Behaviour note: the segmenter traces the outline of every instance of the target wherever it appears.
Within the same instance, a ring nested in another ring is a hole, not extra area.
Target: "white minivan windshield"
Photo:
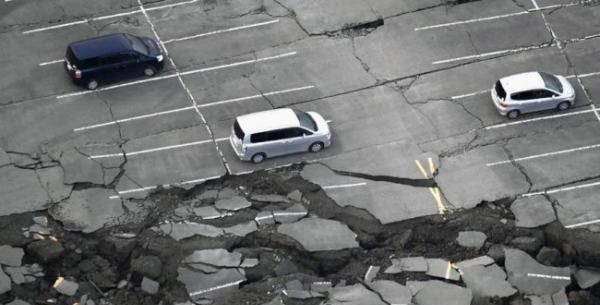
[[[313,131],[317,131],[318,129],[316,123],[313,119],[308,113],[297,110],[293,110],[298,118],[299,121],[301,126],[305,128]]]

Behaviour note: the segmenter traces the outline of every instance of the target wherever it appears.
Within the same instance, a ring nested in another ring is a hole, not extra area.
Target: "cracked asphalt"
[[[85,3],[73,0],[6,0],[0,4],[0,214],[0,304],[35,304],[287,304],[404,304],[427,305],[452,304],[600,304],[600,150],[600,61],[600,7],[596,1],[540,0],[321,0],[115,0]],[[62,60],[67,43],[116,31],[157,38],[166,53],[165,70],[155,76],[105,85],[92,92],[74,86],[65,74]],[[282,106],[321,113],[331,123],[333,146],[321,152],[273,158],[257,165],[239,161],[227,140],[235,116]],[[545,111],[510,121],[496,113],[488,92],[498,77],[536,70],[565,75],[578,93],[574,107],[565,112]]]

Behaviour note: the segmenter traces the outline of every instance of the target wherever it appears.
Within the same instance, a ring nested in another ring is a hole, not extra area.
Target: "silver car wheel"
[[[98,86],[98,82],[95,80],[90,80],[89,82],[88,80],[87,87],[89,90],[93,90],[97,88]]]
[[[521,113],[517,110],[512,110],[507,113],[507,117],[510,119],[516,119],[520,114]]]
[[[264,153],[258,153],[254,155],[253,155],[251,159],[252,162],[256,164],[263,162],[265,158],[266,158]]]
[[[314,142],[316,143],[312,143],[309,148],[309,151],[314,153],[318,152],[322,150],[324,145],[320,142]]]
[[[570,109],[571,103],[567,101],[562,101],[564,102],[559,103],[557,107],[559,111],[567,110],[569,107]]]

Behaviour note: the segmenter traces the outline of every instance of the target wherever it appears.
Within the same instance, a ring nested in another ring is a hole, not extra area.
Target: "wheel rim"
[[[154,75],[154,70],[151,68],[146,68],[144,71],[145,75],[150,76]]]
[[[264,156],[262,154],[258,154],[253,157],[253,162],[255,163],[259,163],[263,161],[264,160]]]
[[[320,143],[316,143],[311,146],[311,151],[314,152],[320,152],[318,151],[322,150],[322,145]]]
[[[509,111],[508,117],[511,119],[517,118],[518,116],[518,112],[516,111],[511,111],[510,113]]]
[[[88,88],[91,90],[92,90],[96,89],[98,85],[97,81],[93,80],[92,82],[91,80],[88,84]]]
[[[559,109],[561,110],[565,110],[569,108],[569,104],[567,102],[563,102],[559,104]]]

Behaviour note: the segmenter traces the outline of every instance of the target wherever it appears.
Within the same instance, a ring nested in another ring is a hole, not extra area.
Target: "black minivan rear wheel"
[[[144,69],[144,73],[145,75],[150,77],[155,75],[156,73],[156,69],[153,67],[149,66]]]

